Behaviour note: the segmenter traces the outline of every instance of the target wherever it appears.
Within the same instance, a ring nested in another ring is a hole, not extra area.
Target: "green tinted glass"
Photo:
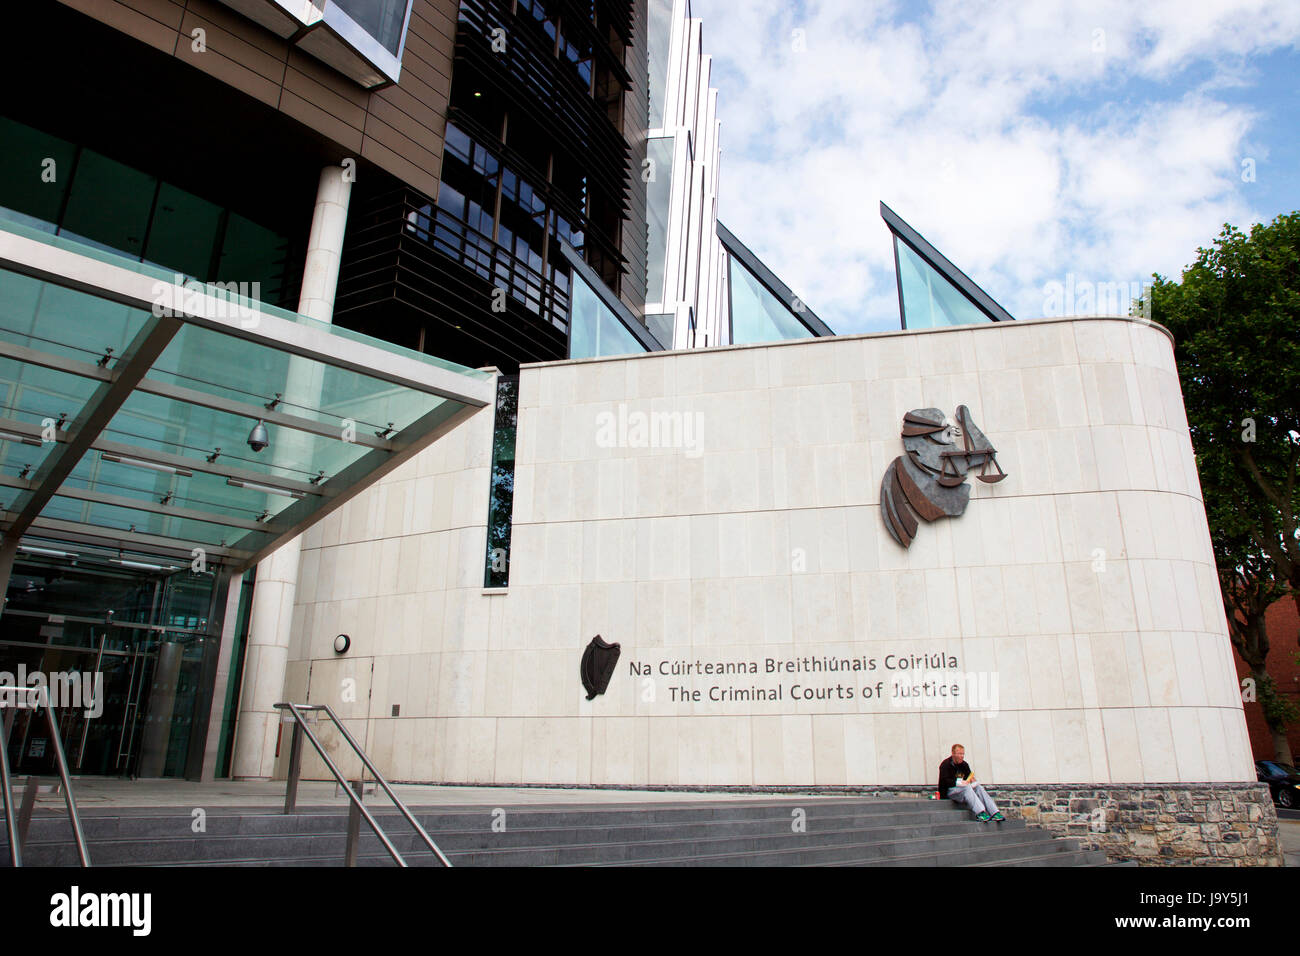
[[[187,277],[206,280],[212,273],[212,259],[222,212],[219,207],[164,182],[160,187],[144,259],[171,269]]]
[[[0,205],[24,216],[50,224],[57,221],[69,183],[73,176],[76,148],[73,144],[5,118],[0,118],[0,199]]]
[[[157,183],[153,177],[87,149],[83,149],[78,160],[76,174],[59,232],[109,250],[119,250],[137,259],[143,254]]]
[[[907,245],[895,238],[903,303],[904,327],[909,329],[967,325],[990,322],[991,318],[963,295],[941,274],[931,267]]]
[[[570,309],[571,336],[569,358],[585,358],[601,356],[634,354],[647,351],[640,342],[615,314],[600,299],[575,270]]]
[[[751,344],[812,337],[812,331],[800,321],[786,304],[775,296],[733,256],[728,256],[730,264],[730,281],[732,336],[732,344]]]

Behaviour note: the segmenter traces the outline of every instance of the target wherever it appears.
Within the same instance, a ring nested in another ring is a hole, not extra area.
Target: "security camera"
[[[267,428],[260,419],[247,437],[247,443],[254,452],[260,452],[266,448],[269,444],[269,436]]]

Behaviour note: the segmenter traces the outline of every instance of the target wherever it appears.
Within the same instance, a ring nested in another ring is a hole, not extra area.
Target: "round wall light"
[[[334,651],[338,654],[344,654],[349,650],[351,642],[349,635],[345,634],[338,634],[334,640]]]

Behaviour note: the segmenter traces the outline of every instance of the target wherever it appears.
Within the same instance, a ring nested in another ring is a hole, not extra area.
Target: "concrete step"
[[[760,826],[751,821],[688,825],[684,834],[670,824],[605,828],[516,830],[505,832],[429,830],[444,853],[468,865],[545,865],[643,859],[676,854],[683,845],[697,853],[716,848],[748,851],[776,847],[820,847],[843,843],[890,845],[938,836],[983,837],[978,824],[953,819],[938,823],[912,823],[865,827],[853,825],[795,833],[783,819]],[[98,839],[90,839],[94,862],[103,865],[128,865],[138,862],[184,862],[291,854],[305,846],[313,854],[342,857],[347,835],[341,827],[332,833],[246,834],[232,836],[208,834]],[[30,865],[75,865],[75,849],[69,841],[35,843],[29,840],[24,853]],[[402,821],[391,820],[380,823],[401,854],[428,852],[422,840]],[[1009,821],[998,828],[1002,835],[1016,833],[1022,840],[1030,833],[1021,821]],[[366,827],[361,836],[361,849],[382,849],[378,840]]]
[[[1055,839],[1048,833],[1013,819],[1001,824],[980,824],[948,801],[797,798],[765,800],[712,800],[675,803],[607,804],[506,807],[504,832],[493,832],[494,808],[482,806],[414,808],[413,813],[455,865],[469,866],[946,865],[1086,865],[1098,862],[1073,841]],[[95,865],[150,866],[227,865],[341,865],[345,849],[346,807],[306,807],[290,816],[271,808],[207,808],[204,833],[193,833],[194,816],[189,809],[87,809],[81,818]],[[26,865],[76,865],[76,856],[66,816],[44,809],[34,817],[24,851]],[[411,865],[437,865],[437,860],[408,824],[382,797],[366,801],[391,841]],[[358,861],[363,865],[393,865],[388,853],[363,821]],[[802,821],[802,833],[792,830],[795,819]]]
[[[619,811],[577,812],[565,807],[552,810],[509,810],[504,818],[505,834],[542,829],[558,831],[585,830],[618,830],[630,827],[679,827],[683,833],[724,824],[765,828],[793,823],[792,806],[738,807],[734,805],[703,810],[686,810],[678,813],[648,812],[632,806]],[[814,830],[853,825],[895,825],[945,822],[966,817],[958,808],[930,807],[918,801],[890,801],[890,808],[847,805],[800,805],[806,829]],[[325,810],[308,810],[289,815],[268,811],[234,814],[213,811],[205,816],[204,831],[208,836],[271,833],[319,833],[342,832],[346,824],[346,808],[333,808]],[[194,819],[189,813],[173,813],[155,816],[83,814],[82,825],[88,840],[166,835],[191,836]],[[412,811],[422,824],[450,832],[490,832],[496,819],[488,807],[454,812],[416,809]],[[72,836],[65,816],[34,817],[29,833],[28,842],[62,841]],[[402,817],[383,805],[366,804],[368,808],[387,830],[391,822],[396,829],[409,826]]]
[[[824,821],[802,833],[794,833],[786,821],[719,821],[708,824],[686,824],[624,825],[613,827],[542,828],[492,833],[486,827],[470,831],[438,828],[433,820],[421,821],[427,832],[438,834],[436,842],[447,852],[526,850],[531,848],[615,844],[696,843],[720,838],[743,839],[785,839],[818,845],[854,835],[863,840],[892,840],[942,834],[972,832],[972,824],[962,820],[928,821],[890,821],[880,826],[863,826],[850,816],[838,821]],[[141,842],[148,842],[159,856],[170,855],[177,859],[190,859],[193,845],[203,844],[202,856],[222,853],[227,849],[240,850],[251,841],[286,840],[338,841],[341,847],[346,831],[341,825],[330,830],[277,833],[150,835],[87,838],[96,848],[95,859],[107,863],[128,857]],[[404,820],[381,820],[381,826],[400,851],[418,848],[424,844]],[[70,840],[29,840],[25,852],[34,862],[43,855],[73,850]],[[999,825],[999,831],[1025,830],[1024,822],[1016,820]],[[363,823],[363,839],[374,839]]]

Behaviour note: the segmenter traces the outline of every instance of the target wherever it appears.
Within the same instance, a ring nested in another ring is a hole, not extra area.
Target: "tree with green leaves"
[[[1256,679],[1256,691],[1275,741],[1276,759],[1291,762],[1284,726],[1298,718],[1294,707],[1278,695],[1265,667],[1269,644],[1262,617],[1269,603],[1289,593],[1300,609],[1300,370],[1300,211],[1252,227],[1248,235],[1227,224],[1211,248],[1202,248],[1177,283],[1158,276],[1149,292],[1150,316],[1173,334],[1180,379],[1233,643]],[[1291,635],[1291,647],[1300,644],[1300,635]]]
[[[1290,700],[1278,693],[1276,683],[1267,670],[1270,642],[1264,615],[1270,605],[1287,593],[1287,584],[1277,575],[1274,563],[1247,539],[1239,538],[1235,541],[1215,541],[1216,564],[1232,643],[1251,672],[1250,683],[1243,688],[1243,701],[1258,701],[1272,738],[1275,761],[1293,765],[1293,757],[1287,735],[1287,726],[1300,718],[1300,712]]]

